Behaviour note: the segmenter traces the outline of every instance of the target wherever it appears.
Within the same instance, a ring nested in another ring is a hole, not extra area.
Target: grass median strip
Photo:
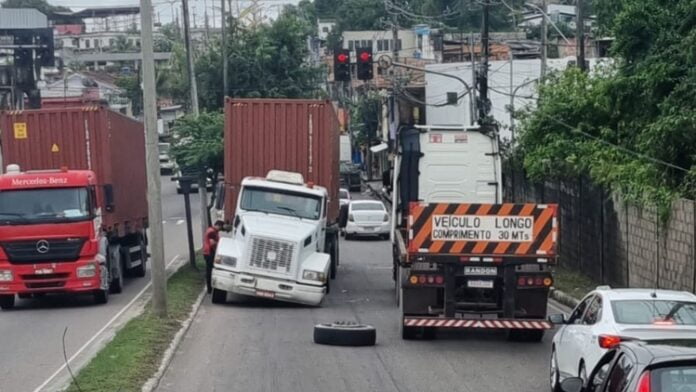
[[[554,279],[554,287],[568,295],[579,300],[597,287],[599,283],[582,273],[572,269],[561,267],[555,268]]]
[[[66,391],[73,392],[116,392],[121,391],[126,392],[139,391],[143,385],[158,369],[162,356],[169,346],[174,336],[179,330],[191,311],[191,307],[196,300],[204,284],[204,266],[199,260],[197,272],[188,264],[175,273],[168,281],[167,289],[168,295],[168,318],[161,319],[153,315],[149,303],[143,314],[131,320],[117,333],[112,341],[104,347],[90,363],[82,369],[76,377],[77,383],[73,382]]]

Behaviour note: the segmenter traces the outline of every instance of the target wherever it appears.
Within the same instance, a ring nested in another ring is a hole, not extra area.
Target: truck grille
[[[6,242],[1,245],[7,255],[10,262],[16,264],[25,264],[48,261],[53,262],[67,262],[77,260],[85,240],[84,238],[72,238],[68,239],[61,239],[39,240],[24,241]]]
[[[252,248],[251,253],[250,266],[253,267],[278,272],[290,272],[292,259],[294,251],[294,244],[291,242],[255,237],[252,240]]]

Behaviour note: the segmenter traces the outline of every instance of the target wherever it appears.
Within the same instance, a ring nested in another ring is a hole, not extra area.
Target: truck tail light
[[[651,380],[650,371],[645,371],[640,377],[637,385],[636,392],[651,392]]]
[[[598,339],[598,343],[601,348],[608,349],[614,348],[616,346],[621,342],[621,338],[619,336],[611,335],[600,335]]]
[[[519,276],[517,279],[517,287],[537,287],[541,288],[546,287],[550,287],[553,283],[553,279],[548,276],[544,276],[537,275],[533,276]]]
[[[414,285],[440,285],[444,284],[444,277],[440,275],[422,274],[424,275],[410,275],[409,282]]]
[[[442,285],[444,282],[444,277],[439,275],[435,277],[435,283],[439,285]]]

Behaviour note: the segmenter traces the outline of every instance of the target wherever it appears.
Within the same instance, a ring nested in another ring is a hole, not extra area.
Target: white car
[[[390,217],[383,203],[379,201],[367,200],[352,200],[348,206],[348,217],[345,229],[344,228],[346,239],[350,239],[357,236],[378,236],[381,238],[388,238],[391,230]]]
[[[562,314],[550,315],[550,320],[561,325],[553,338],[550,362],[550,376],[551,390],[555,392],[560,390],[560,382],[569,377],[579,377],[585,380],[607,349],[614,347],[623,340],[677,338],[696,338],[696,295],[687,292],[647,289],[613,289],[603,286],[588,294],[574,309],[567,320]]]
[[[351,199],[351,197],[350,192],[346,189],[343,188],[339,189],[339,198],[340,206],[342,206],[350,203]]]

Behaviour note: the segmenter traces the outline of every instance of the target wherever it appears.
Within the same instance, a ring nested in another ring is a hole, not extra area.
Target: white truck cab
[[[212,275],[213,303],[225,302],[228,292],[310,305],[319,305],[329,289],[330,278],[335,273],[338,249],[335,235],[327,234],[327,217],[328,193],[325,188],[305,183],[302,174],[271,170],[265,178],[246,177],[242,182],[230,236],[221,238],[217,251]]]

